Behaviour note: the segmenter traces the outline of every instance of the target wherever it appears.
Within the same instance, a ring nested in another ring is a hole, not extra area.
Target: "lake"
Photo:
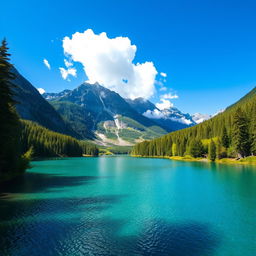
[[[1,187],[0,196],[0,255],[22,256],[95,255],[154,255],[193,256],[256,256],[256,168],[248,166],[237,166],[195,162],[182,162],[164,159],[138,158],[133,158],[126,156],[115,157],[83,158],[74,158],[54,159],[32,162],[32,167],[23,177]]]

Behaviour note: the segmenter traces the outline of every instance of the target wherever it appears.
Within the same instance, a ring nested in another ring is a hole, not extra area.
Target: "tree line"
[[[252,155],[256,155],[256,87],[250,93],[237,103],[228,108],[226,111],[202,123],[195,126],[174,132],[168,134],[159,138],[149,141],[145,141],[135,145],[132,151],[132,155],[147,156],[179,156],[206,157],[213,161],[217,158],[219,159],[228,157],[231,158],[241,158]]]
[[[76,157],[84,155],[98,156],[98,148],[94,145],[84,141],[80,141],[70,136],[51,131],[46,128],[41,126],[34,122],[26,120],[21,120],[22,128],[21,138],[22,144],[22,152],[26,152],[32,147],[34,157],[44,157],[63,156]]]

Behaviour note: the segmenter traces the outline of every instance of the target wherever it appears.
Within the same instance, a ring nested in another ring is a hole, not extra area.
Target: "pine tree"
[[[222,130],[221,138],[221,142],[224,148],[225,146],[226,150],[229,146],[229,138],[227,132],[226,126],[224,126]]]
[[[26,167],[26,165],[22,158],[21,153],[21,143],[20,138],[21,128],[18,116],[15,109],[15,104],[13,88],[15,87],[12,81],[16,76],[11,72],[12,66],[9,62],[9,56],[7,44],[6,40],[3,40],[0,49],[0,146],[0,175],[2,179],[6,179],[11,177]]]
[[[212,139],[209,145],[208,153],[208,157],[211,161],[215,161],[216,159],[216,145]]]
[[[243,111],[239,108],[238,108],[235,113],[234,117],[233,126],[233,144],[239,156],[244,157],[249,155],[250,153],[250,141],[249,132],[248,121]]]
[[[177,145],[178,144],[174,143],[172,145],[172,156],[177,156]]]
[[[255,103],[254,111],[254,115],[252,119],[251,120],[251,127],[252,125],[251,132],[251,151],[254,156],[256,156],[256,105]]]
[[[202,144],[201,140],[195,139],[191,141],[190,145],[190,149],[189,151],[191,156],[194,157],[202,157],[204,152],[203,144]]]

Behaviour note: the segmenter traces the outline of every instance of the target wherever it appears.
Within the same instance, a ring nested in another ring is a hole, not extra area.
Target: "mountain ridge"
[[[73,109],[76,108],[79,110],[80,116],[75,117],[82,122],[82,115],[88,121],[82,125],[94,134],[94,138],[98,142],[102,141],[108,143],[116,145],[131,145],[135,143],[139,140],[147,139],[165,134],[167,132],[160,127],[153,121],[145,117],[132,108],[119,94],[102,86],[97,83],[95,84],[83,83],[72,91],[60,96],[56,95],[54,100],[49,101],[66,121],[70,124],[73,129],[76,129],[72,123],[70,112],[74,112]],[[45,94],[44,97],[49,96]]]
[[[15,76],[13,83],[16,87],[14,90],[14,98],[17,102],[16,109],[21,118],[24,119],[36,122],[41,125],[53,131],[73,136],[78,138],[80,136],[76,132],[72,130],[69,126],[62,118],[52,105],[42,97],[36,88],[25,78],[21,75],[15,67],[11,68]]]

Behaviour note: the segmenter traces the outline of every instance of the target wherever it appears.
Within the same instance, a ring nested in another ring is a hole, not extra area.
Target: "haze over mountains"
[[[33,85],[14,69],[14,71],[17,77],[14,82],[17,86],[16,91],[16,99],[19,103],[16,108],[22,118],[34,121],[45,127],[55,131],[74,136],[79,139],[85,139],[94,140],[96,143],[104,145],[119,145],[124,146],[133,145],[138,142],[145,140],[156,138],[169,132],[185,128],[194,125],[198,122],[193,116],[183,113],[176,108],[172,107],[168,109],[159,109],[151,102],[142,98],[138,98],[134,100],[122,98],[119,94],[108,89],[102,86],[97,83],[93,84],[85,83],[73,90],[65,90],[59,93],[44,93],[42,96]],[[205,119],[203,115],[200,120]]]

